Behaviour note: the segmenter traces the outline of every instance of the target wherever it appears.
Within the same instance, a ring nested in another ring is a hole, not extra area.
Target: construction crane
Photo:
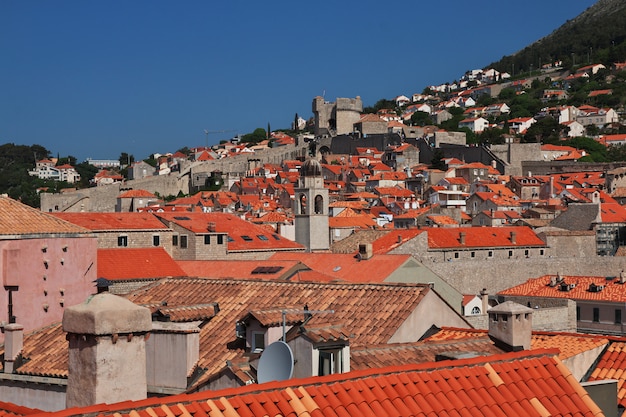
[[[235,132],[235,130],[221,130],[211,131],[207,129],[204,129],[204,131],[206,139],[206,146],[208,149],[209,139],[209,134],[226,133],[231,132]]]

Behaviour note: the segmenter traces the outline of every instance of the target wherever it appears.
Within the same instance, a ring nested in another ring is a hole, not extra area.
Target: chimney
[[[154,321],[152,325],[152,331],[150,337],[146,342],[146,354],[147,364],[146,375],[147,385],[162,388],[176,389],[182,392],[187,388],[187,378],[199,359],[199,344],[200,328],[194,323],[188,322],[180,323]]]
[[[516,232],[512,231],[510,233],[510,240],[512,244],[517,244],[516,237]]]
[[[397,238],[397,242],[398,244],[402,243],[402,235],[398,234]]]
[[[66,408],[87,406],[102,403],[112,403],[131,400],[139,400],[147,398],[145,339],[149,336],[152,326],[150,309],[138,306],[124,298],[105,292],[91,296],[81,304],[67,308],[64,312],[62,323],[69,345],[69,373],[67,385]]]
[[[483,314],[487,314],[487,310],[489,309],[488,297],[488,293],[485,287],[480,292],[481,299],[482,303],[482,312]]]
[[[459,238],[459,242],[461,245],[465,245],[466,237],[466,232],[460,232]]]
[[[23,325],[12,323],[4,326],[5,339],[4,344],[4,366],[3,373],[13,373],[16,368],[18,367],[21,360],[21,356],[23,344]]]
[[[626,282],[626,276],[624,272],[624,270],[623,269],[620,273],[619,278],[619,283],[621,284],[625,284]]]
[[[532,309],[511,301],[508,301],[491,308],[488,312],[489,318],[489,327],[488,334],[491,340],[499,347],[507,351],[517,351],[530,349],[532,326]]]
[[[372,245],[371,243],[367,243],[365,244],[359,244],[359,251],[358,255],[361,260],[366,260],[370,259],[373,255],[373,250]]]

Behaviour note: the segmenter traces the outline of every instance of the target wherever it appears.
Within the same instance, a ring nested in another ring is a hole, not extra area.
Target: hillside
[[[500,61],[493,63],[488,66],[504,72],[525,72],[537,68],[541,65],[561,60],[565,69],[593,62],[609,65],[615,62],[626,60],[626,2],[622,0],[598,0],[598,2],[575,18],[568,21],[549,35],[528,46],[512,55],[503,57]]]

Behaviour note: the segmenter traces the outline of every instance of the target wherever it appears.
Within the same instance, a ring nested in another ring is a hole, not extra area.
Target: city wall
[[[626,270],[626,257],[601,257],[597,256],[582,258],[573,257],[549,258],[531,258],[448,261],[449,262],[437,262],[423,261],[424,265],[443,278],[451,285],[464,294],[478,294],[484,287],[492,295],[507,288],[521,284],[530,278],[535,278],[549,274],[600,276],[618,276],[621,270]]]
[[[237,155],[219,160],[191,164],[180,173],[172,173],[168,175],[146,177],[138,180],[131,180],[121,183],[82,189],[75,191],[55,194],[47,193],[42,193],[40,197],[41,210],[45,212],[79,212],[83,211],[98,212],[115,212],[117,197],[125,191],[139,189],[166,196],[190,193],[194,175],[204,181],[207,175],[214,171],[243,175],[249,170],[267,163],[280,165],[283,160],[293,160],[307,155],[308,144],[301,140],[299,144],[282,146],[258,151],[254,153]]]

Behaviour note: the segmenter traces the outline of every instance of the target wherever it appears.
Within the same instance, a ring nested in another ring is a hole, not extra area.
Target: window
[[[511,250],[509,250],[508,253],[509,258],[513,257],[513,251]]]
[[[250,236],[244,235],[242,235],[241,238],[245,241],[251,241],[253,240]]]
[[[174,246],[178,246],[178,235],[173,235],[172,238],[172,245]]]
[[[459,258],[459,253],[457,252],[454,253],[454,258],[457,259]]]
[[[542,257],[544,254],[544,249],[540,249],[539,253]]]
[[[529,251],[527,248],[524,253],[525,255],[525,257],[529,257]]]
[[[180,245],[181,249],[184,249],[188,247],[188,239],[187,235],[181,235],[180,238]]]
[[[160,236],[158,235],[153,235],[152,238],[152,242],[153,246],[158,247],[160,244]]]
[[[620,309],[615,309],[615,318],[614,323],[617,324],[621,324],[622,322],[622,310]]]
[[[343,369],[342,358],[342,349],[326,349],[319,351],[318,376],[329,375],[331,374],[342,373]]]
[[[593,308],[593,322],[599,322],[599,308],[595,307],[597,308]]]
[[[264,235],[260,234],[262,235],[257,235],[258,239],[262,240],[263,241],[268,241],[268,238]]]
[[[581,312],[580,308],[578,305],[576,308],[576,320],[578,321],[580,320]]]
[[[471,258],[475,258],[475,251],[472,251],[471,254]]]
[[[481,313],[480,308],[478,306],[474,306],[471,311],[472,316],[473,315],[477,315]]]
[[[493,251],[489,250],[491,251],[488,251],[488,258],[492,258],[493,256]]]
[[[223,237],[225,236],[221,235],[217,235],[217,241],[218,245],[222,245],[224,243],[223,241]]]
[[[204,235],[204,244],[206,245],[210,245],[211,243],[211,235]]]
[[[262,332],[253,332],[252,335],[252,344],[251,348],[253,352],[260,352],[264,350],[265,348],[265,334]]]
[[[128,236],[118,236],[118,247],[127,247],[128,245]]]

